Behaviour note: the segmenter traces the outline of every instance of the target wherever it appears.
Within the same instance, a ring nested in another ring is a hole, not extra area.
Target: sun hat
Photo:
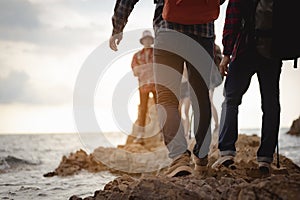
[[[145,30],[144,32],[143,30],[142,37],[140,39],[140,43],[143,44],[143,39],[148,37],[152,39],[152,45],[154,42],[154,37],[153,37],[151,32],[149,30]]]

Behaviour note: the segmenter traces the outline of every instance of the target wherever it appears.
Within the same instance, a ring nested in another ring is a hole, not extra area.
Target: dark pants
[[[258,161],[273,162],[273,154],[275,150],[278,138],[280,118],[279,86],[279,82],[281,70],[282,61],[266,59],[254,52],[248,52],[239,57],[230,64],[228,74],[225,82],[224,95],[225,99],[222,105],[222,109],[220,126],[219,147],[221,155],[235,155],[236,150],[235,145],[238,135],[238,107],[241,103],[243,96],[249,87],[252,76],[256,73],[258,78],[261,96],[261,108],[263,113],[262,120],[261,139],[261,143],[257,153],[257,157]]]
[[[163,107],[165,113],[158,112],[160,118],[165,114],[165,118],[162,126],[162,130],[165,144],[167,145],[169,152],[169,157],[173,158],[183,153],[187,150],[187,145],[184,133],[184,129],[181,122],[181,118],[178,107],[180,96],[180,87],[184,64],[186,62],[188,73],[188,77],[192,92],[193,90],[195,95],[191,94],[192,107],[194,111],[194,128],[196,143],[194,150],[194,154],[198,157],[204,157],[205,155],[199,155],[200,148],[206,136],[207,132],[210,127],[211,117],[211,109],[209,97],[208,87],[196,68],[179,55],[160,49],[154,49],[154,63],[167,66],[181,75],[181,76],[173,76],[172,73],[165,72],[162,67],[158,66],[155,67],[155,76],[157,81],[163,80],[165,85],[156,84],[158,100],[158,104]],[[213,54],[213,47],[214,43],[212,37],[211,39],[195,36],[192,38],[197,41],[208,53],[212,58]],[[207,155],[208,152],[204,153]],[[159,40],[158,36],[157,40]]]
[[[155,100],[155,104],[157,99],[156,95],[156,91],[154,89],[153,91],[144,91],[140,89],[139,91],[140,97],[140,105],[139,109],[138,124],[140,127],[145,127],[146,123],[146,119],[148,110],[148,104],[149,96],[150,92],[153,94],[153,99]]]

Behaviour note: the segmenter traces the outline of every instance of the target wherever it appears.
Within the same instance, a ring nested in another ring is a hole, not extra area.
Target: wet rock
[[[58,175],[56,172],[49,172],[43,175],[45,177],[52,177]]]
[[[67,157],[68,156],[63,156],[61,161],[58,167],[53,172],[49,172],[43,175],[44,177],[61,176],[66,176],[73,175],[84,169],[90,172],[97,172],[107,170],[108,168],[104,165],[96,160],[93,155],[89,155],[84,151],[81,149],[73,153],[69,153],[71,154]]]
[[[291,126],[289,131],[287,133],[291,135],[293,135],[300,136],[300,116],[299,118],[293,121],[292,126]]]
[[[81,200],[83,199],[75,195],[72,196],[68,199],[71,200]]]

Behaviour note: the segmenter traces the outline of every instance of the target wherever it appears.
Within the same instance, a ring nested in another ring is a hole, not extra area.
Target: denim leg
[[[235,146],[238,136],[238,107],[241,103],[242,97],[249,87],[251,78],[255,72],[252,65],[248,64],[249,60],[240,58],[239,60],[235,60],[230,64],[228,73],[225,81],[224,92],[225,101],[222,104],[222,108],[220,124],[219,143],[218,147],[221,155],[235,155],[236,150]]]
[[[157,94],[158,112],[158,116],[164,137],[164,141],[169,151],[169,157],[174,158],[184,153],[187,149],[187,142],[185,138],[184,131],[181,121],[181,117],[179,113],[178,107],[180,94],[180,87],[183,69],[183,64],[184,60],[176,54],[155,48],[154,53],[154,63],[155,61],[154,71],[156,86]]]
[[[263,65],[258,70],[257,74],[260,87],[261,99],[262,110],[263,114],[262,119],[262,124],[261,143],[257,153],[257,157],[258,161],[263,161],[271,163],[273,160],[273,154],[274,154],[278,138],[279,127],[280,121],[280,112],[279,89],[279,83],[281,71],[282,61],[272,61],[264,60]]]

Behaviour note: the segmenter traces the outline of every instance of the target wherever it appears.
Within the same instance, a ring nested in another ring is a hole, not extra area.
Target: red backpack
[[[202,24],[207,23],[213,21],[217,19],[219,15],[220,9],[219,10],[220,4],[220,0],[164,0],[164,6],[162,16],[164,20],[181,24]]]

